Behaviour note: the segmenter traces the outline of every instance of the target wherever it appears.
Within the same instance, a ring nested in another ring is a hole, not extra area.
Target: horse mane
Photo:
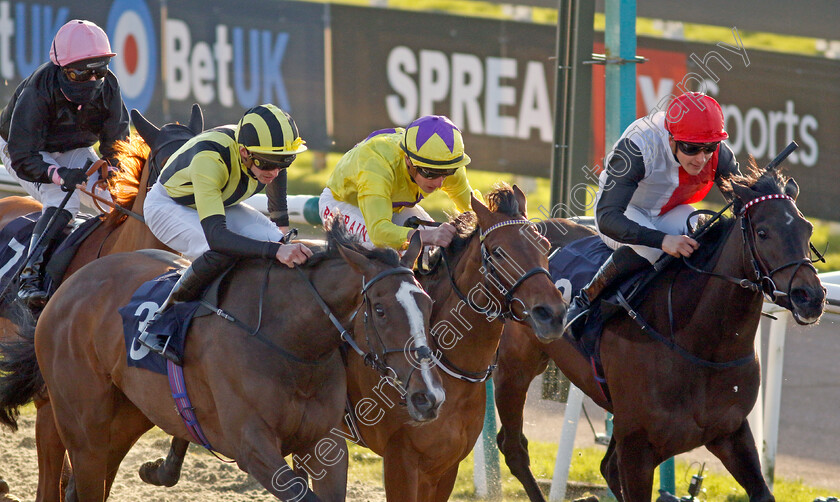
[[[315,253],[304,266],[311,267],[326,259],[341,258],[338,247],[344,247],[361,254],[369,259],[379,261],[391,267],[396,267],[400,265],[400,256],[395,250],[388,248],[370,248],[363,246],[357,237],[349,233],[340,214],[336,213],[325,222],[327,242],[327,247],[324,251]]]
[[[734,197],[733,213],[738,214],[746,202],[738,197],[732,187],[733,183],[749,187],[760,195],[783,194],[788,180],[786,176],[782,174],[778,168],[767,171],[759,167],[754,158],[750,156],[744,173],[738,176],[733,176],[723,181],[721,189],[725,197],[731,201]],[[717,253],[720,243],[731,230],[736,220],[732,217],[721,217],[719,221],[710,227],[704,235],[699,239],[700,247],[692,256],[692,262],[703,264],[708,263]]]
[[[119,168],[108,181],[108,188],[115,204],[125,208],[131,208],[138,194],[140,181],[143,169],[150,154],[150,147],[138,133],[132,133],[128,140],[120,140],[115,143],[116,156],[119,162]],[[109,212],[109,218],[122,219],[127,216],[115,209]]]
[[[500,182],[495,184],[490,192],[486,196],[489,210],[500,213],[513,217],[521,216],[521,212],[513,190],[511,186],[504,182]],[[477,230],[477,219],[475,213],[470,211],[457,215],[449,221],[455,226],[457,234],[449,246],[449,250],[454,254],[466,247],[469,240]]]

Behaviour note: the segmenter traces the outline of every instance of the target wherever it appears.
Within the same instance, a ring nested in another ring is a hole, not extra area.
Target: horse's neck
[[[140,249],[158,249],[171,250],[154,236],[145,223],[132,216],[128,216],[113,233],[102,254],[109,254],[132,251]],[[143,216],[143,208],[147,190],[147,184],[150,171],[147,164],[142,172],[138,186],[138,191],[130,210],[136,214]]]
[[[716,350],[731,359],[732,353],[741,353],[748,350],[753,345],[755,333],[759,322],[762,302],[759,294],[728,281],[711,276],[699,277],[693,272],[690,280],[704,281],[700,287],[673,287],[674,291],[682,291],[680,302],[690,306],[689,320],[695,327],[694,340],[706,350]],[[736,225],[722,243],[717,257],[711,269],[713,273],[739,279],[751,276],[745,267],[744,244],[742,233]],[[687,325],[674,319],[676,325]]]
[[[471,238],[470,244],[451,260],[452,271],[444,267],[439,267],[430,294],[435,301],[432,316],[432,329],[436,336],[435,342],[453,364],[466,371],[482,372],[493,362],[503,327],[502,319],[487,319],[490,314],[478,312],[466,302],[459,298],[446,274],[450,273],[458,288],[469,299],[483,308],[488,298],[492,303],[488,310],[495,312],[505,304],[503,298],[494,287],[486,285],[481,271],[480,244],[477,234]]]

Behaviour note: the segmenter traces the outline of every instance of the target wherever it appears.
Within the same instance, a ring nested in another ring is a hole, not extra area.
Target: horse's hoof
[[[143,482],[156,486],[163,486],[163,484],[160,480],[158,470],[165,460],[164,458],[159,458],[159,459],[143,463],[138,471],[139,476]]]

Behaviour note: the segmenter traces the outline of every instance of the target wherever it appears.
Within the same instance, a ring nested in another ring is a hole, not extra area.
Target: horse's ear
[[[740,184],[733,181],[731,183],[733,194],[744,203],[751,201],[759,196],[758,192],[749,187],[745,185]]]
[[[416,261],[420,254],[423,248],[423,245],[421,240],[419,231],[412,232],[413,233],[407,249],[400,260],[400,264],[405,267],[413,269]]]
[[[338,245],[337,247],[339,252],[343,258],[350,266],[355,271],[364,276],[370,275],[372,277],[374,273],[370,260],[364,255],[349,248],[343,245]]]
[[[190,120],[188,126],[195,134],[200,134],[204,129],[204,123],[203,114],[200,106],[197,102],[192,105]]]
[[[476,198],[474,194],[471,197],[471,206],[477,217],[485,217],[489,215],[490,211],[481,201]]]
[[[136,109],[132,109],[130,113],[131,122],[133,123],[137,131],[147,144],[151,145],[154,144],[160,131],[160,129],[150,122]]]
[[[519,207],[519,211],[522,216],[527,219],[527,202],[525,194],[522,191],[515,183],[512,188],[514,193],[514,195]]]
[[[791,197],[795,201],[798,196],[799,192],[799,188],[797,183],[795,182],[794,178],[789,178],[785,187],[785,194]]]

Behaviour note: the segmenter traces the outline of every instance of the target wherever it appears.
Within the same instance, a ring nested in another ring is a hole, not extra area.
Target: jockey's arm
[[[399,250],[406,246],[411,229],[392,223],[393,212],[391,198],[377,193],[369,192],[364,195],[360,192],[358,198],[358,205],[364,219],[369,238],[376,247],[388,247]]]
[[[639,148],[628,139],[624,139],[615,147],[615,152],[610,158],[607,166],[606,183],[601,183],[602,189],[596,210],[598,228],[601,233],[619,242],[630,244],[638,244],[661,249],[665,233],[658,230],[645,227],[631,220],[624,214],[640,182],[645,176],[645,165]]]
[[[284,233],[288,230],[289,222],[287,200],[287,171],[283,168],[274,180],[266,186],[265,191],[267,199],[267,208],[269,212],[269,217],[279,228],[284,229]]]
[[[7,141],[8,145],[8,153],[13,169],[19,178],[25,181],[37,183],[52,183],[48,171],[50,165],[44,161],[39,152],[45,149],[48,126],[49,107],[46,99],[38,95],[38,90],[32,87],[26,87],[18,98],[13,113]]]

